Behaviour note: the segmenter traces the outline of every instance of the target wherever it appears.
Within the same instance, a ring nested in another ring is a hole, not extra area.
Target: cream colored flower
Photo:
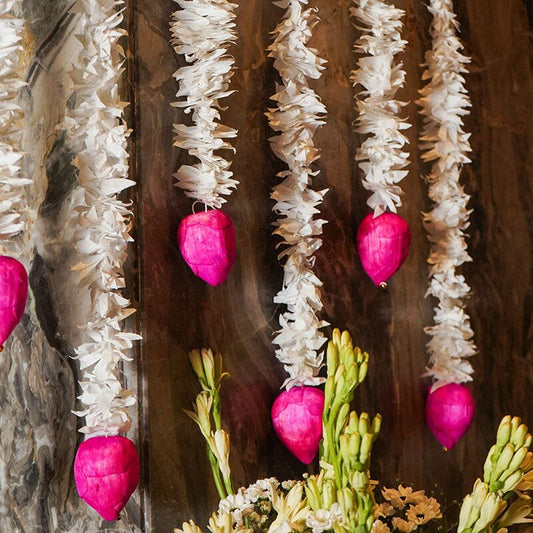
[[[520,491],[525,491],[532,490],[533,488],[533,470],[531,470],[525,474],[516,488]]]
[[[174,529],[174,533],[202,533],[202,530],[194,523],[195,522],[191,520],[188,522],[183,523],[182,527],[183,529],[176,528]]]
[[[393,506],[387,502],[384,502],[376,506],[376,515],[384,518],[392,516],[395,514],[395,510]]]
[[[389,527],[384,523],[379,520],[376,520],[373,524],[371,529],[371,533],[391,533],[391,531]]]
[[[304,531],[306,522],[311,513],[311,509],[306,504],[305,500],[302,502],[303,490],[302,483],[297,483],[289,492],[286,496],[279,492],[272,486],[272,505],[278,516],[269,528],[268,533],[289,533],[294,530],[297,531]]]
[[[424,491],[419,491],[413,492],[412,487],[404,487],[400,484],[397,489],[387,489],[385,486],[382,491],[383,497],[388,500],[393,507],[401,510],[408,504],[417,504],[425,498],[425,494]]]
[[[426,498],[415,505],[411,505],[407,511],[406,516],[409,522],[419,525],[425,524],[431,520],[442,517],[440,510],[440,505],[435,498]]]
[[[515,524],[531,522],[533,521],[531,514],[533,511],[533,505],[530,496],[523,494],[518,499],[513,502],[498,521],[498,527],[504,527],[511,526]]]
[[[392,524],[395,531],[399,531],[401,533],[410,533],[415,530],[417,526],[416,525],[401,518],[397,517],[393,517],[392,520]]]
[[[214,434],[214,440],[213,438],[214,447],[211,446],[213,453],[217,459],[223,477],[229,480],[231,476],[231,471],[229,463],[229,457],[230,441],[229,434],[223,430],[217,430]]]
[[[253,533],[253,530],[248,528],[244,526],[238,526],[234,527],[232,515],[230,513],[220,512],[219,514],[215,513],[210,517],[208,529],[213,533]],[[194,531],[189,532],[192,533],[199,533]]]
[[[310,514],[306,521],[307,527],[311,528],[313,533],[321,533],[327,531],[333,530],[337,525],[341,525],[345,523],[345,517],[339,504],[338,503],[334,503],[329,510],[322,509]]]

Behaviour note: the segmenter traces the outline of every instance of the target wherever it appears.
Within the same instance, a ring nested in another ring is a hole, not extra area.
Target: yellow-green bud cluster
[[[354,346],[349,333],[335,329],[327,349],[327,378],[325,388],[325,401],[323,419],[323,438],[321,458],[322,474],[315,480],[309,479],[307,496],[312,508],[321,508],[329,509],[334,502],[339,504],[346,518],[345,532],[366,533],[370,531],[374,520],[373,513],[375,502],[368,475],[372,445],[379,433],[381,425],[380,414],[371,419],[366,412],[358,416],[356,412],[349,410],[355,388],[365,379],[368,369],[368,354]]]
[[[356,412],[352,411],[342,433],[339,437],[339,444],[343,467],[343,475],[347,475],[354,470],[358,472],[367,472],[369,468],[370,458],[372,446],[378,435],[381,427],[381,417],[379,414],[371,420],[367,413],[363,413],[358,417]]]
[[[505,416],[498,429],[496,443],[490,450],[484,465],[484,481],[489,484],[490,490],[504,494],[513,491],[519,484],[524,473],[522,466],[532,442],[532,437],[526,425],[522,423],[520,417]]]
[[[532,466],[531,453],[527,452],[532,442],[532,437],[526,425],[521,423],[521,418],[505,416],[498,427],[496,443],[490,450],[484,465],[484,479],[476,481],[472,494],[466,496],[463,502],[460,514],[458,533],[479,533],[488,530],[496,521],[507,506],[506,497],[518,488],[524,477]]]
[[[327,349],[327,378],[325,388],[325,399],[323,416],[324,430],[322,453],[323,459],[333,465],[336,469],[336,475],[340,475],[340,470],[333,459],[336,454],[334,448],[338,443],[350,413],[349,403],[352,401],[355,388],[363,381],[366,376],[368,368],[368,354],[353,346],[350,334],[346,330],[341,334],[339,330],[335,329]]]
[[[490,491],[488,484],[478,479],[475,484],[472,494],[467,495],[463,501],[460,513],[458,533],[478,533],[487,530],[488,526],[494,523],[506,505],[505,502],[500,495]]]

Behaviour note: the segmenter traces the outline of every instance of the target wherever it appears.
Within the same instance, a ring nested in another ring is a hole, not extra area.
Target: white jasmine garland
[[[20,91],[26,85],[21,70],[22,33],[25,21],[21,18],[22,0],[3,0],[0,4],[0,199],[0,240],[12,237],[24,230],[26,221],[27,204],[23,187],[32,183],[30,179],[22,178],[20,174],[22,160],[24,156],[22,145],[23,129],[21,124],[24,117],[24,112],[18,102]]]
[[[322,244],[320,236],[325,220],[314,218],[319,212],[319,206],[327,190],[315,191],[309,188],[313,176],[317,174],[311,167],[320,155],[312,140],[317,128],[324,123],[325,107],[307,83],[308,78],[319,79],[325,61],[318,57],[315,50],[306,46],[317,20],[312,9],[303,9],[308,0],[282,0],[274,3],[287,11],[274,32],[274,40],[269,55],[274,58],[274,66],[280,74],[282,82],[272,99],[278,106],[267,113],[270,125],[279,134],[270,139],[273,152],[288,165],[288,169],[277,175],[284,180],[275,187],[271,196],[276,202],[273,208],[278,215],[274,234],[281,236],[284,249],[279,255],[280,259],[285,258],[283,287],[274,299],[275,303],[286,305],[287,309],[279,318],[281,328],[273,341],[280,347],[276,351],[276,355],[289,375],[283,386],[316,385],[324,381],[316,375],[322,364],[322,354],[317,353],[326,341],[319,329],[327,324],[316,316],[322,307],[320,292],[321,282],[313,272],[314,254]]]
[[[186,195],[211,207],[220,208],[226,201],[222,195],[229,195],[238,183],[229,169],[231,163],[215,152],[222,150],[233,150],[232,145],[226,140],[237,136],[237,131],[219,123],[221,106],[219,101],[233,93],[229,88],[234,66],[234,58],[227,53],[227,49],[236,38],[234,9],[236,5],[226,0],[173,0],[182,8],[173,13],[171,28],[173,47],[177,54],[183,55],[188,64],[178,69],[174,75],[180,86],[176,96],[182,99],[172,105],[183,108],[187,114],[192,113],[193,125],[174,124],[174,146],[184,149],[200,160],[197,164],[180,166],[176,174],[177,186],[185,190]]]
[[[121,322],[133,312],[128,299],[120,294],[125,285],[123,267],[127,254],[131,213],[129,206],[118,199],[118,194],[135,183],[128,179],[127,131],[123,115],[124,104],[119,100],[118,85],[122,69],[123,51],[117,40],[126,33],[120,27],[123,16],[117,8],[123,4],[114,0],[79,0],[74,9],[80,16],[78,37],[81,43],[81,48],[73,64],[71,75],[75,100],[65,119],[65,129],[70,136],[69,143],[77,154],[72,163],[78,170],[78,182],[84,193],[75,209],[78,213],[77,248],[83,259],[73,268],[81,273],[80,287],[87,287],[91,297],[91,305],[84,327],[88,339],[75,350],[82,374],[80,402],[86,407],[75,414],[85,417],[86,426],[80,431],[92,435],[112,435],[129,430],[131,422],[127,409],[136,402],[131,391],[123,388],[119,378],[120,365],[125,361],[130,361],[129,352],[138,335],[122,331]]]
[[[363,88],[355,95],[358,114],[355,131],[367,136],[357,152],[356,159],[363,174],[363,186],[372,193],[367,202],[376,217],[387,210],[394,212],[401,204],[402,191],[398,183],[407,175],[408,153],[403,149],[408,141],[402,131],[411,125],[398,116],[405,103],[396,100],[396,93],[405,83],[405,72],[395,56],[403,51],[407,42],[401,38],[402,20],[405,12],[391,4],[381,0],[354,0],[356,7],[352,7],[350,11],[362,33],[355,45],[355,52],[364,54],[357,62],[358,67],[352,72],[351,80],[355,86],[359,85]]]
[[[464,262],[471,261],[465,240],[465,232],[469,225],[468,196],[459,181],[462,165],[471,161],[467,155],[471,149],[469,143],[469,134],[463,131],[463,117],[469,113],[470,103],[465,85],[464,75],[469,58],[461,53],[462,45],[456,35],[457,24],[451,0],[429,0],[428,9],[433,17],[430,30],[432,38],[432,49],[426,53],[424,79],[429,81],[422,90],[419,102],[424,119],[424,129],[420,139],[423,160],[433,162],[431,172],[426,178],[429,185],[429,196],[433,203],[432,211],[424,214],[423,221],[432,247],[428,261],[430,265],[430,279],[427,294],[438,298],[438,305],[435,309],[434,325],[424,330],[433,338],[428,342],[429,366],[426,375],[434,379],[433,390],[448,383],[460,383],[472,380],[473,368],[468,360],[476,351],[469,317],[464,309],[464,299],[470,294],[470,289],[463,276],[455,272]]]

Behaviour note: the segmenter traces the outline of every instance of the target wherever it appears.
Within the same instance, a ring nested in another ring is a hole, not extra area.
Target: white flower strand
[[[16,15],[22,10],[22,0],[3,0],[0,4],[0,161],[0,239],[11,238],[24,230],[25,226],[26,213],[28,208],[23,187],[32,183],[30,179],[20,177],[23,156],[22,143],[23,129],[21,125],[24,117],[24,111],[18,103],[20,91],[25,86],[20,69],[20,55],[22,51],[22,33],[24,26],[24,20]]]
[[[396,207],[402,206],[401,199],[402,190],[398,184],[408,173],[407,168],[409,153],[403,150],[408,141],[402,130],[408,129],[411,124],[398,116],[405,103],[399,101],[394,97],[405,81],[405,72],[395,56],[403,51],[407,42],[401,39],[402,18],[406,13],[393,5],[380,0],[353,0],[357,7],[352,7],[350,11],[355,18],[357,26],[361,25],[362,34],[354,48],[356,52],[366,54],[358,59],[358,68],[352,72],[351,80],[354,86],[360,85],[364,88],[355,95],[358,114],[355,131],[368,136],[357,151],[356,159],[364,176],[362,181],[364,188],[372,192],[366,203],[377,216],[388,210],[396,213]]]
[[[131,360],[129,355],[134,340],[141,339],[138,335],[122,331],[121,322],[135,310],[129,308],[130,302],[119,292],[125,286],[123,267],[127,254],[131,213],[129,206],[118,199],[117,195],[135,183],[128,179],[127,131],[123,115],[124,104],[119,99],[118,89],[124,54],[117,40],[126,33],[120,27],[123,17],[117,9],[122,3],[115,0],[79,0],[75,9],[80,16],[78,37],[82,47],[73,64],[71,78],[75,94],[75,102],[65,119],[65,128],[70,137],[69,142],[77,154],[72,163],[78,170],[78,182],[83,191],[79,205],[75,206],[79,228],[76,233],[77,247],[83,259],[73,268],[81,274],[80,288],[87,287],[91,297],[91,306],[84,326],[88,339],[75,350],[82,374],[80,401],[87,407],[75,414],[85,417],[86,426],[80,431],[92,435],[112,435],[129,430],[131,422],[127,409],[136,402],[130,390],[123,389],[119,376],[121,362]]]
[[[302,9],[308,0],[282,0],[274,3],[286,10],[284,18],[274,31],[275,36],[269,56],[274,58],[274,66],[280,74],[282,81],[272,99],[278,106],[267,113],[271,128],[280,133],[270,139],[273,152],[290,167],[277,175],[284,180],[275,187],[271,196],[276,202],[273,209],[278,215],[274,234],[281,236],[286,247],[278,257],[285,257],[283,286],[274,299],[275,303],[287,305],[287,309],[279,318],[280,328],[273,342],[279,346],[276,355],[290,376],[282,385],[287,388],[303,385],[316,385],[323,382],[317,375],[324,357],[318,352],[326,340],[318,329],[328,324],[318,318],[317,314],[322,308],[320,292],[321,282],[313,272],[314,254],[323,243],[319,237],[325,220],[312,218],[319,213],[319,206],[327,190],[314,191],[309,188],[313,176],[318,173],[311,170],[311,166],[320,156],[313,143],[313,137],[316,130],[322,124],[326,109],[316,94],[307,84],[307,78],[316,79],[320,77],[325,61],[318,57],[315,50],[306,46],[313,27],[317,20],[312,9]]]
[[[465,232],[469,225],[468,196],[459,182],[463,164],[471,162],[467,154],[470,150],[469,135],[463,131],[463,116],[467,115],[471,106],[465,86],[465,66],[470,60],[460,52],[462,45],[455,33],[458,27],[451,0],[429,0],[428,9],[433,17],[430,31],[432,38],[432,49],[426,53],[424,79],[430,81],[420,92],[422,96],[419,101],[424,119],[424,128],[421,138],[422,160],[433,162],[431,173],[426,178],[429,185],[429,196],[434,204],[431,212],[423,214],[423,220],[431,245],[431,251],[428,260],[430,267],[430,280],[427,294],[434,296],[439,302],[434,315],[434,325],[424,329],[432,337],[426,346],[430,358],[426,376],[431,376],[434,381],[433,390],[448,383],[460,383],[472,380],[473,368],[467,359],[476,353],[469,316],[465,313],[463,300],[470,294],[470,288],[463,277],[455,269],[471,259],[467,252]]]
[[[235,150],[226,139],[237,137],[237,131],[219,123],[221,106],[218,101],[233,93],[229,87],[234,68],[234,58],[228,54],[227,49],[236,38],[234,9],[236,5],[225,0],[173,0],[182,8],[173,13],[171,26],[172,42],[175,52],[183,55],[189,64],[178,69],[174,75],[180,86],[176,96],[184,99],[172,104],[184,109],[187,114],[192,112],[193,125],[174,124],[174,146],[187,150],[200,161],[194,165],[181,165],[176,174],[177,186],[185,190],[185,195],[214,208],[219,208],[227,201],[221,195],[229,195],[238,184],[229,168],[232,163],[214,152],[221,150]]]

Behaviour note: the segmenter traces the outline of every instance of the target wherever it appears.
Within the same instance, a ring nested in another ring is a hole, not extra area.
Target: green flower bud
[[[335,343],[330,341],[327,348],[327,373],[328,377],[335,374],[339,361],[338,349]],[[334,333],[335,335],[335,330]]]
[[[489,493],[485,499],[480,511],[480,515],[473,528],[473,533],[479,533],[486,530],[488,526],[495,522],[502,509],[502,501],[500,497],[493,493]]]
[[[361,435],[363,435],[369,432],[369,417],[368,413],[364,412],[359,416],[359,426],[358,430]]]
[[[368,369],[368,363],[366,362],[362,362],[359,367],[358,382],[361,383],[363,382],[367,375]]]
[[[520,470],[515,472],[510,476],[506,479],[501,490],[502,490],[503,494],[514,490],[521,480],[523,475],[521,471]]]
[[[490,484],[490,480],[493,469],[494,464],[493,457],[496,458],[498,449],[497,445],[493,445],[490,450],[486,458],[483,469],[484,471],[484,481]],[[509,426],[510,428],[510,423]]]
[[[358,431],[359,424],[359,420],[356,412],[355,411],[351,411],[349,417],[348,423],[344,432],[350,434]]]
[[[324,480],[321,493],[322,495],[322,501],[325,509],[329,510],[336,501],[336,493],[334,483],[332,480]]]
[[[521,424],[511,435],[510,442],[516,447],[514,448],[519,448],[523,446],[525,442],[526,437],[528,433],[528,428],[525,424]]]
[[[507,414],[502,420],[498,428],[497,435],[496,446],[502,447],[509,442],[510,437],[511,433],[511,416]]]
[[[381,415],[378,413],[374,418],[372,422],[371,432],[375,438],[379,435],[381,427],[382,419]]]
[[[324,406],[325,404],[324,414],[326,413],[326,409],[332,405],[334,399],[335,389],[335,381],[334,376],[330,375],[326,378],[325,389],[325,395]]]
[[[508,467],[508,471],[511,472],[515,471],[520,468],[522,463],[526,457],[528,452],[527,446],[526,448],[525,446],[516,451]],[[503,478],[500,479],[504,480]]]
[[[349,448],[350,446],[350,453],[351,457],[356,458],[359,456],[360,446],[361,442],[361,438],[359,434],[358,433],[354,433],[350,435]]]
[[[341,346],[348,346],[351,350],[353,345],[351,336],[349,332],[345,330],[346,331],[343,331],[341,336],[340,343]]]
[[[343,343],[341,343],[341,338],[342,338],[340,330],[337,328],[335,328],[332,333],[332,340],[331,342],[339,346]]]
[[[504,447],[499,456],[495,466],[492,471],[490,479],[491,483],[498,480],[500,475],[507,469],[513,457],[514,453],[514,447],[511,443],[507,443]]]
[[[305,488],[304,486],[307,500],[311,508],[316,511],[322,508],[322,504],[321,497],[317,482],[313,476],[310,476],[306,481]]]
[[[511,420],[511,435],[516,431],[521,424],[521,418],[519,417],[513,417]]]
[[[341,406],[336,422],[335,433],[335,438],[338,439],[341,433],[345,426],[349,413],[350,407],[348,403],[346,403]]]
[[[367,470],[367,464],[370,458],[371,450],[373,441],[371,433],[365,433],[362,437],[359,455],[359,459],[362,464],[364,469]]]
[[[459,518],[458,533],[462,533],[466,528],[469,524],[469,520],[472,509],[473,503],[472,495],[468,494],[464,499],[461,508]]]

